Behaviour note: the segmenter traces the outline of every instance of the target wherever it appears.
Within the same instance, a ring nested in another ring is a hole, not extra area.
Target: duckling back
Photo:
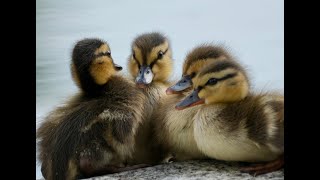
[[[137,127],[143,121],[142,116],[144,97],[142,93],[130,82],[123,78],[115,76],[110,80],[105,88],[105,94],[100,97],[93,98],[81,95],[77,96],[76,103],[68,104],[56,111],[64,113],[61,115],[50,115],[40,128],[38,133],[40,152],[40,157],[46,168],[45,172],[48,179],[74,179],[79,173],[80,156],[89,156],[85,153],[90,153],[90,157],[95,160],[94,168],[100,168],[97,166],[112,165],[122,166],[127,159],[131,158],[135,143],[134,142]]]
[[[270,94],[259,94],[257,95],[250,95],[243,100],[232,104],[218,104],[202,107],[198,114],[197,112],[194,130],[195,134],[195,138],[198,146],[201,151],[210,157],[222,160],[251,162],[268,161],[274,160],[283,153],[283,97]]]
[[[105,42],[99,39],[91,38],[87,38],[77,42],[72,53],[71,70],[73,78],[81,92],[63,106],[55,110],[46,118],[44,123],[40,127],[37,136],[39,138],[40,156],[42,163],[42,172],[47,179],[73,179],[81,177],[88,177],[101,174],[108,171],[107,166],[122,167],[131,156],[134,149],[136,130],[139,125],[143,120],[142,114],[145,97],[131,82],[115,73],[123,68],[114,63],[109,45]]]

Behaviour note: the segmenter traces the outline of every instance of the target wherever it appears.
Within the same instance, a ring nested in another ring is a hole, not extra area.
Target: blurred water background
[[[123,73],[127,73],[126,61],[130,51],[130,44],[134,37],[144,32],[159,31],[167,35],[171,42],[174,61],[174,69],[173,78],[180,78],[182,63],[187,52],[197,45],[206,42],[225,44],[240,61],[247,66],[255,89],[273,89],[282,91],[284,84],[284,11],[283,0],[226,0],[222,1],[210,0],[163,0],[159,1],[141,0],[119,0],[115,1],[101,0],[90,1],[86,0],[36,0],[36,101],[37,127],[45,115],[56,106],[78,90],[71,79],[69,67],[72,47],[77,40],[86,37],[97,37],[108,41],[112,51],[112,55],[115,61],[124,67]],[[39,163],[37,163],[37,179],[42,177]]]

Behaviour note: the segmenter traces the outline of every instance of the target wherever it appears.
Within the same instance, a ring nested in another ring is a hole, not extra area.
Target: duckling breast
[[[197,147],[194,137],[194,129],[193,125],[194,117],[199,107],[196,106],[194,107],[179,111],[175,109],[176,103],[181,99],[176,97],[169,96],[165,97],[159,109],[157,120],[160,124],[161,128],[156,128],[158,137],[164,146],[167,146],[170,152],[175,155],[175,159],[179,161],[183,160],[204,158],[205,156]]]

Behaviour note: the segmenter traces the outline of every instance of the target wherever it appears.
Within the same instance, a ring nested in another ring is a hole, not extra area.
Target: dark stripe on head
[[[241,70],[242,72],[242,68],[239,65],[234,62],[228,61],[221,61],[223,62],[218,62],[210,65],[205,68],[200,72],[199,76],[203,76],[205,74],[217,72],[230,68],[236,69],[237,70]]]
[[[234,73],[230,74],[227,74],[227,75],[223,77],[218,79],[218,81],[221,81],[235,77],[237,74],[238,73]]]
[[[193,64],[198,61],[205,60],[210,58],[212,59],[216,59],[222,56],[224,56],[227,58],[231,57],[230,56],[228,52],[223,48],[219,46],[216,46],[204,44],[205,45],[201,45],[195,48],[187,55],[185,63],[186,63],[186,66],[185,71]],[[187,72],[182,72],[185,73]]]
[[[73,62],[77,68],[83,67],[85,65],[89,65],[95,55],[94,54],[97,49],[102,45],[107,43],[102,40],[95,38],[87,38],[77,42],[74,48],[73,47],[72,58]]]
[[[145,65],[147,60],[146,59],[146,55],[151,52],[152,49],[157,46],[165,42],[166,41],[166,37],[160,33],[158,32],[153,32],[151,33],[146,33],[138,36],[133,42],[132,47],[135,45],[136,46],[141,50],[143,65]]]
[[[100,57],[105,56],[111,57],[111,52],[109,51],[105,52],[104,53],[102,52],[98,53],[100,54],[95,55],[96,58]]]

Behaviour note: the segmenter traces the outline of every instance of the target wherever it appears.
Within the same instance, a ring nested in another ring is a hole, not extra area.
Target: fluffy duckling
[[[249,167],[242,168],[242,171],[257,175],[277,170],[283,166],[284,140],[284,130],[283,126],[284,120],[284,96],[274,93],[266,93],[254,94],[249,91],[249,83],[248,78],[243,68],[235,62],[231,61],[218,61],[211,64],[203,69],[193,80],[194,91],[181,102],[177,104],[176,109],[181,110],[190,107],[201,107],[194,118],[194,138],[199,149],[206,155],[211,158],[229,161],[256,162],[263,162],[263,163]],[[195,106],[202,104],[201,106]]]
[[[192,82],[191,80],[197,75],[199,71],[213,61],[225,60],[231,57],[227,50],[221,46],[206,44],[202,44],[192,49],[187,55],[183,65],[183,74],[181,79],[177,83],[166,90],[166,93],[172,96],[167,96],[163,98],[157,112],[154,115],[154,124],[157,141],[162,149],[164,162],[171,158],[177,161],[181,161],[191,159],[201,159],[207,157],[198,149],[194,139],[193,126],[194,117],[199,108],[199,107],[190,108],[182,111],[178,111],[174,108],[176,104],[187,96],[186,94],[191,92]]]
[[[139,128],[137,136],[137,143],[136,150],[133,157],[132,164],[141,163],[154,164],[158,161],[159,155],[157,148],[153,147],[154,143],[153,137],[153,133],[151,125],[151,117],[155,109],[156,110],[161,98],[165,95],[165,90],[170,86],[169,78],[172,71],[173,62],[172,61],[172,53],[169,40],[162,33],[155,32],[138,35],[134,40],[131,47],[132,49],[132,53],[128,59],[128,68],[133,80],[149,100],[144,105],[145,108],[144,113],[146,121],[145,120],[140,128]]]
[[[45,178],[51,180],[58,180],[65,179],[69,180],[128,170],[131,167],[124,167],[127,160],[131,157],[134,150],[136,129],[143,120],[142,114],[145,97],[133,83],[115,73],[123,68],[113,62],[109,45],[104,41],[97,39],[84,39],[76,43],[73,49],[71,67],[72,75],[74,80],[81,90],[81,92],[64,105],[58,108],[49,114],[38,130],[37,137],[39,140],[39,158],[42,163],[42,173]]]

